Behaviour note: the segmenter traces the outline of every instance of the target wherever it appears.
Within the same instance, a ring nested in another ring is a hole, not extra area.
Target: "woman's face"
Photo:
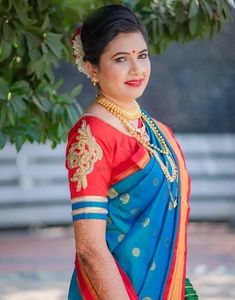
[[[103,94],[106,96],[123,101],[133,100],[141,96],[147,85],[149,79],[151,68],[150,61],[148,55],[148,51],[146,43],[141,33],[139,32],[135,32],[131,33],[119,33],[107,46],[100,58],[100,62],[98,70],[98,75],[99,85]]]

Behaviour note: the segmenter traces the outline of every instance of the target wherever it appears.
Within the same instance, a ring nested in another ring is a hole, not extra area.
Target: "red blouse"
[[[149,160],[150,156],[146,148],[142,145],[134,138],[122,132],[98,116],[91,114],[85,113],[77,122],[70,131],[68,137],[68,142],[66,150],[66,166],[68,170],[69,183],[70,187],[71,198],[87,196],[99,196],[106,197],[109,189],[113,184],[133,173],[137,170],[143,168]],[[139,119],[138,127],[142,127],[143,121]]]

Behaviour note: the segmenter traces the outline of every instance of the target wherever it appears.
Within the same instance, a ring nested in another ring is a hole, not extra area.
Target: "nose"
[[[141,77],[145,75],[145,71],[143,67],[140,66],[137,62],[133,61],[130,68],[129,73],[130,76],[140,76],[138,77],[142,76]]]

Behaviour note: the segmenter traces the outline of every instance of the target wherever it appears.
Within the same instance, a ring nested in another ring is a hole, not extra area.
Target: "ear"
[[[84,65],[85,68],[87,73],[88,73],[90,78],[93,78],[98,79],[98,70],[97,66],[93,65],[90,61],[86,61]]]

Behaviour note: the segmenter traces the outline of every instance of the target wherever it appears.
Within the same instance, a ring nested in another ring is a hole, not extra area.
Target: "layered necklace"
[[[168,148],[164,139],[160,132],[154,123],[140,108],[139,104],[134,100],[137,108],[135,112],[129,112],[124,109],[114,102],[109,99],[103,95],[100,94],[96,96],[96,101],[119,119],[131,135],[138,141],[155,157],[159,164],[168,182],[168,186],[170,194],[171,200],[171,205],[175,208],[177,204],[177,189],[176,192],[176,197],[174,198],[170,190],[169,183],[170,182],[178,181],[178,170],[171,153]],[[161,146],[160,148],[154,144],[150,143],[150,139],[145,129],[145,125],[141,128],[136,128],[131,121],[139,118],[142,117],[148,124],[152,130],[159,142]],[[167,167],[162,161],[159,156],[158,151],[167,157]],[[169,161],[172,170],[171,175],[168,169],[168,163]],[[178,184],[177,185],[178,190]]]

